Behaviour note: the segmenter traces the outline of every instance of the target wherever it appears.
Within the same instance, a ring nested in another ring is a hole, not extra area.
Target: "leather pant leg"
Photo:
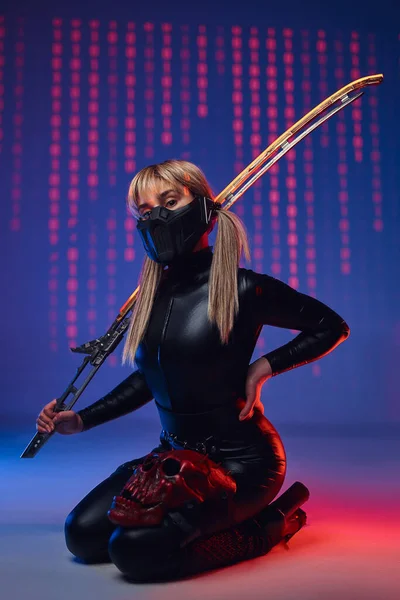
[[[143,461],[145,457],[140,457],[119,466],[110,476],[100,483],[83,498],[67,516],[64,527],[66,544],[70,552],[82,561],[89,563],[110,562],[110,558],[107,550],[109,539],[115,527],[108,519],[107,513],[112,503],[113,497],[119,493],[132,474],[133,467]]]

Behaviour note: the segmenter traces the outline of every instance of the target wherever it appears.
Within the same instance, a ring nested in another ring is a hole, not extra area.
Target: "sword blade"
[[[359,92],[353,96],[344,98],[340,105],[337,106],[313,123],[296,136],[289,142],[285,142],[281,147],[280,151],[275,154],[271,159],[267,161],[261,169],[249,179],[245,183],[242,188],[240,188],[226,199],[226,203],[224,207],[227,210],[264,174],[291,149],[313,131],[345,107],[353,102],[363,95],[365,92]]]

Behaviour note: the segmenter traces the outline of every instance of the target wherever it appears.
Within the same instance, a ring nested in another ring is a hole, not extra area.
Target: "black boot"
[[[259,513],[255,518],[265,533],[266,537],[267,545],[271,548],[283,540],[287,542],[290,538],[306,524],[306,513],[300,508],[309,498],[309,491],[305,485],[300,482],[295,482],[291,487]]]
[[[299,507],[309,499],[309,491],[302,483],[296,482],[277,499],[253,517],[228,529],[204,538],[197,539],[184,548],[182,554],[179,558],[179,576],[185,576],[204,571],[230,565],[266,554],[281,541],[290,539],[306,523],[306,513]]]

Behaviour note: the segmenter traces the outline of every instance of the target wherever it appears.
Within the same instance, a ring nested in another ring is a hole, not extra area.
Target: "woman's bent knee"
[[[80,515],[73,511],[66,518],[64,529],[65,535],[65,539],[68,550],[77,558],[87,563],[102,562],[110,562],[110,558],[107,551],[108,542],[111,531],[105,536],[93,528],[89,527],[85,523],[84,515]]]
[[[108,547],[109,556],[117,568],[132,581],[141,582],[148,582],[161,580],[172,575],[179,565],[180,546],[177,532],[172,528],[162,526],[149,528],[127,528],[117,527],[111,536]]]

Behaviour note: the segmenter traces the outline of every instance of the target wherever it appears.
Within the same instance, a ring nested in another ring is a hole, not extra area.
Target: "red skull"
[[[114,497],[108,516],[112,523],[126,527],[148,526],[160,524],[169,510],[178,508],[189,502],[203,502],[207,500],[219,500],[232,497],[236,491],[236,483],[228,472],[204,455],[192,450],[172,450],[167,452],[157,453],[150,453],[141,464],[137,466],[119,496]]]

